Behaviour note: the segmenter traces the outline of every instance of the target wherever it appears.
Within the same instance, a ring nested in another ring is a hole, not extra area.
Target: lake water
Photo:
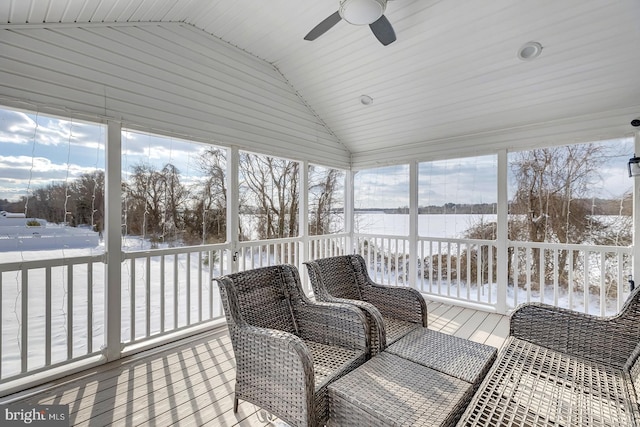
[[[418,235],[426,237],[449,238],[463,238],[466,230],[482,222],[495,222],[497,219],[497,215],[463,214],[425,214],[418,216]],[[357,213],[354,222],[354,227],[357,233],[369,234],[398,235],[405,236],[409,235],[409,214],[359,213]]]

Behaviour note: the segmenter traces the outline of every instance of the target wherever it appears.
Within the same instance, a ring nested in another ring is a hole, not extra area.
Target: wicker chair
[[[365,260],[359,255],[353,254],[319,259],[305,263],[317,301],[338,302],[347,302],[358,306],[366,315],[371,328],[371,349],[372,355],[376,355],[394,342],[416,329],[427,326],[427,308],[425,300],[417,290],[407,287],[393,287],[380,285],[372,281],[368,274]]]
[[[603,318],[535,302],[523,305],[512,313],[510,334],[497,359],[461,419],[459,426],[480,427],[510,425],[519,426],[640,426],[640,317],[640,288],[632,292],[618,315]]]
[[[240,272],[217,278],[236,361],[236,382],[234,400],[234,413],[238,408],[238,399],[251,402],[269,411],[293,426],[315,426],[324,424],[328,417],[327,385],[364,363],[369,355],[369,328],[365,316],[357,308],[344,304],[315,303],[309,300],[302,290],[297,269],[289,265],[279,265]]]

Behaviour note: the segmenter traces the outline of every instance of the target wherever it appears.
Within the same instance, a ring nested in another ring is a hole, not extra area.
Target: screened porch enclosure
[[[513,205],[505,182],[499,181],[509,167],[507,152],[497,153],[487,168],[496,170],[492,177],[497,203],[461,204],[451,195],[441,207],[419,200],[426,172],[438,166],[416,161],[400,168],[409,208],[396,207],[396,214],[372,210],[386,206],[370,192],[382,194],[385,183],[362,185],[365,179],[375,180],[376,170],[341,171],[330,168],[315,169],[311,163],[280,160],[301,185],[295,190],[298,224],[281,226],[297,235],[289,237],[247,235],[246,229],[268,230],[261,210],[247,211],[250,186],[241,162],[256,158],[235,148],[217,148],[224,153],[219,185],[229,190],[223,222],[224,242],[210,243],[204,208],[195,243],[188,244],[185,227],[177,230],[167,207],[155,220],[150,206],[143,209],[142,228],[129,218],[136,215],[126,195],[137,176],[126,169],[141,171],[129,151],[128,139],[136,139],[116,123],[108,123],[104,130],[104,169],[104,195],[104,210],[93,209],[92,228],[102,221],[103,244],[80,253],[68,248],[39,255],[38,251],[7,252],[15,260],[0,264],[2,291],[2,361],[0,374],[5,395],[49,378],[126,356],[225,324],[214,276],[285,262],[297,266],[307,290],[311,294],[303,261],[358,252],[365,258],[371,277],[381,284],[416,287],[427,300],[506,315],[520,303],[540,301],[599,316],[616,314],[629,292],[633,275],[633,248],[616,227],[613,245],[523,241],[506,238],[510,225],[521,217],[507,208]],[[333,195],[313,192],[328,170],[339,172]],[[326,234],[318,234],[321,199],[336,198],[325,210],[333,220],[325,225]],[[447,224],[447,218],[465,219],[480,206],[479,223]],[[458,233],[458,229],[483,230],[484,235]],[[169,137],[168,144],[173,147],[187,142]],[[152,233],[154,220],[163,222],[158,233]],[[437,231],[447,228],[456,233],[442,236]],[[446,186],[433,175],[431,185]],[[447,208],[464,211],[447,216]],[[391,234],[385,220],[396,223]],[[424,214],[428,210],[441,209],[446,212]],[[27,201],[35,210],[37,197]],[[149,162],[153,144],[147,141]],[[621,215],[625,227],[632,218]],[[470,196],[464,192],[458,198],[468,201]],[[63,209],[70,215],[72,208],[70,204]],[[456,172],[450,172],[449,179],[455,181]],[[189,178],[201,186],[194,174]],[[385,169],[384,178],[389,180],[389,171]],[[369,172],[375,177],[361,178]],[[165,157],[157,169],[163,169]],[[624,170],[624,163],[615,170]],[[194,144],[206,150],[210,147]]]
[[[640,151],[640,134],[630,121],[640,118],[640,56],[632,54],[640,42],[639,1],[568,0],[531,6],[529,1],[496,0],[474,9],[463,0],[429,1],[389,1],[386,13],[399,39],[383,47],[367,28],[341,22],[313,43],[303,35],[338,8],[338,0],[307,4],[283,0],[260,4],[245,0],[100,0],[7,0],[0,8],[0,207],[13,219],[0,214],[0,393],[2,397],[206,332],[225,330],[224,317],[214,276],[285,262],[296,266],[309,293],[304,261],[349,253],[362,254],[373,279],[383,284],[414,287],[431,303],[453,308],[467,320],[490,316],[500,324],[518,304],[539,301],[603,317],[617,312],[640,274],[638,178],[627,177],[627,161]],[[541,56],[528,61],[518,57],[519,48],[531,40],[542,44]]]

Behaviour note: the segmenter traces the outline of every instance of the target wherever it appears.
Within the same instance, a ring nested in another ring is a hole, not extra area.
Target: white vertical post
[[[344,203],[345,233],[347,233],[346,254],[350,254],[354,252],[355,249],[353,236],[355,231],[354,226],[355,216],[354,203],[354,178],[357,171],[347,170],[345,174],[345,199]]]
[[[107,360],[114,360],[120,358],[121,354],[121,268],[122,259],[121,238],[122,227],[121,218],[122,207],[121,202],[121,181],[122,177],[121,166],[121,123],[113,121],[108,121],[107,128],[105,178],[105,222],[103,235],[105,240],[105,255],[106,259],[105,280],[105,305],[106,344],[105,353]]]
[[[497,259],[496,273],[497,279],[497,294],[496,309],[499,314],[506,314],[507,310],[508,259],[508,245],[509,245],[508,232],[508,158],[506,149],[498,150],[497,191],[497,222],[496,239],[497,251],[496,255]]]
[[[311,294],[308,278],[303,266],[302,262],[309,260],[309,164],[307,160],[300,163],[299,174],[299,181],[301,184],[299,189],[300,193],[299,198],[299,229],[300,245],[298,253],[300,255],[298,261],[298,267],[302,283],[306,292]]]
[[[228,190],[227,209],[227,242],[230,246],[227,262],[227,272],[238,272],[239,261],[236,256],[238,250],[239,230],[239,165],[240,157],[238,148],[234,146],[228,150],[227,173],[226,177]]]
[[[633,251],[632,278],[635,282],[635,286],[640,286],[640,205],[640,195],[638,194],[640,190],[640,182],[638,177],[633,177],[633,226],[632,242],[633,246]],[[635,133],[634,150],[635,155],[640,155],[640,131]]]
[[[410,192],[409,212],[410,216],[409,221],[409,248],[410,253],[409,264],[409,271],[407,275],[409,285],[420,291],[422,287],[418,280],[418,264],[417,260],[418,254],[418,209],[419,205],[418,194],[418,182],[419,174],[417,161],[411,161],[409,170],[410,176],[409,192]]]

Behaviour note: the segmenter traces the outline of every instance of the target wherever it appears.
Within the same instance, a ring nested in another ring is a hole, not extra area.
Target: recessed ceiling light
[[[524,61],[528,61],[532,60],[536,58],[540,55],[543,48],[541,44],[537,42],[532,41],[524,44],[518,51],[517,55],[519,59]]]
[[[360,102],[364,105],[371,105],[373,102],[373,98],[367,95],[361,95],[360,100]]]

